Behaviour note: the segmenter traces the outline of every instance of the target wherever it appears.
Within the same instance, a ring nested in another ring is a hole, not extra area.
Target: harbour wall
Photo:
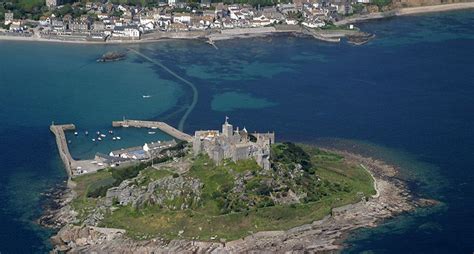
[[[55,137],[59,153],[60,156],[66,168],[67,174],[70,179],[73,175],[73,165],[75,161],[72,157],[69,151],[65,135],[65,131],[68,130],[72,131],[76,129],[74,124],[56,125],[52,124],[50,127],[51,132],[55,135]]]
[[[122,121],[113,121],[112,124],[113,127],[130,127],[145,128],[158,129],[179,140],[190,142],[192,141],[192,137],[189,135],[163,122],[153,121],[130,120],[124,120]]]

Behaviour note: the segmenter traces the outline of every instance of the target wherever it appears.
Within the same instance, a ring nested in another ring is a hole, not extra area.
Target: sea
[[[184,131],[190,133],[197,129],[216,129],[228,117],[232,125],[252,131],[275,131],[277,140],[329,145],[382,159],[399,167],[401,176],[418,196],[439,200],[441,205],[416,210],[382,222],[378,227],[353,231],[345,241],[344,253],[472,253],[474,248],[474,14],[472,10],[399,17],[361,23],[356,26],[377,36],[363,46],[355,46],[343,41],[338,44],[327,43],[308,38],[285,36],[218,41],[216,49],[202,41],[178,40],[122,45],[91,45],[0,41],[0,253],[45,253],[51,249],[48,238],[55,232],[36,223],[49,199],[48,192],[64,184],[67,177],[52,134],[49,130],[49,124],[75,123],[79,135],[68,134],[72,156],[78,159],[91,158],[98,152],[107,153],[113,150],[171,138],[163,133],[150,134],[144,129],[115,129],[110,125],[112,120],[131,119],[160,120],[176,126],[182,121]],[[95,60],[108,51],[127,51],[127,58],[123,61],[99,63]],[[98,132],[109,134],[103,141],[91,141]],[[119,141],[111,139],[110,130],[123,138]],[[193,100],[198,100],[187,116]]]

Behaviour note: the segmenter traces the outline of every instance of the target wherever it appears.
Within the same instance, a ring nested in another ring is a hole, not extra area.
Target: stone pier
[[[73,178],[73,177],[81,174],[86,173],[94,172],[98,170],[106,167],[106,165],[98,165],[97,163],[93,163],[93,160],[74,160],[70,154],[66,137],[65,131],[72,131],[76,129],[74,124],[54,125],[53,123],[50,127],[51,132],[55,135],[57,145],[60,156],[64,164],[69,178]]]
[[[143,128],[158,129],[179,140],[190,142],[192,141],[192,137],[186,133],[182,132],[175,128],[163,122],[153,121],[130,120],[124,120],[122,121],[113,121],[112,124],[113,127],[132,127]]]

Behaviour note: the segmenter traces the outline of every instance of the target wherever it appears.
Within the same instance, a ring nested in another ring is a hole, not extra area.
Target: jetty
[[[64,164],[69,178],[85,173],[94,172],[100,169],[105,168],[105,165],[100,165],[92,160],[74,160],[71,155],[69,150],[67,141],[65,131],[74,131],[76,128],[74,124],[68,124],[58,125],[52,124],[50,127],[51,132],[55,135],[55,137],[59,153],[60,156]]]
[[[218,48],[215,43],[212,39],[213,38],[208,38],[208,41],[205,42],[212,46],[217,50],[218,50]]]
[[[113,127],[129,127],[144,128],[159,129],[165,133],[179,140],[190,142],[192,141],[192,137],[189,135],[163,122],[155,121],[130,120],[126,119],[128,120],[117,121],[113,121],[112,124]]]

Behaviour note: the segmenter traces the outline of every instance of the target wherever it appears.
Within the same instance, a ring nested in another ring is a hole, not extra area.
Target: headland
[[[138,253],[193,252],[206,253],[215,252],[228,253],[256,251],[286,252],[293,251],[325,252],[342,249],[341,240],[352,230],[363,227],[374,227],[382,221],[420,206],[435,205],[435,201],[418,198],[397,175],[396,167],[346,151],[338,151],[310,145],[276,142],[274,133],[257,133],[233,127],[226,119],[221,130],[199,130],[193,136],[180,132],[165,123],[130,120],[114,122],[114,126],[126,127],[157,128],[184,141],[154,151],[148,146],[143,146],[143,153],[148,153],[147,157],[137,158],[127,157],[129,164],[109,166],[96,172],[84,172],[71,178],[68,191],[58,201],[60,208],[52,210],[40,221],[47,225],[61,229],[52,239],[55,251],[76,252],[129,252]],[[59,151],[67,161],[67,143],[62,142],[61,135],[62,127],[55,126]],[[111,157],[126,159],[119,154],[110,153]]]

